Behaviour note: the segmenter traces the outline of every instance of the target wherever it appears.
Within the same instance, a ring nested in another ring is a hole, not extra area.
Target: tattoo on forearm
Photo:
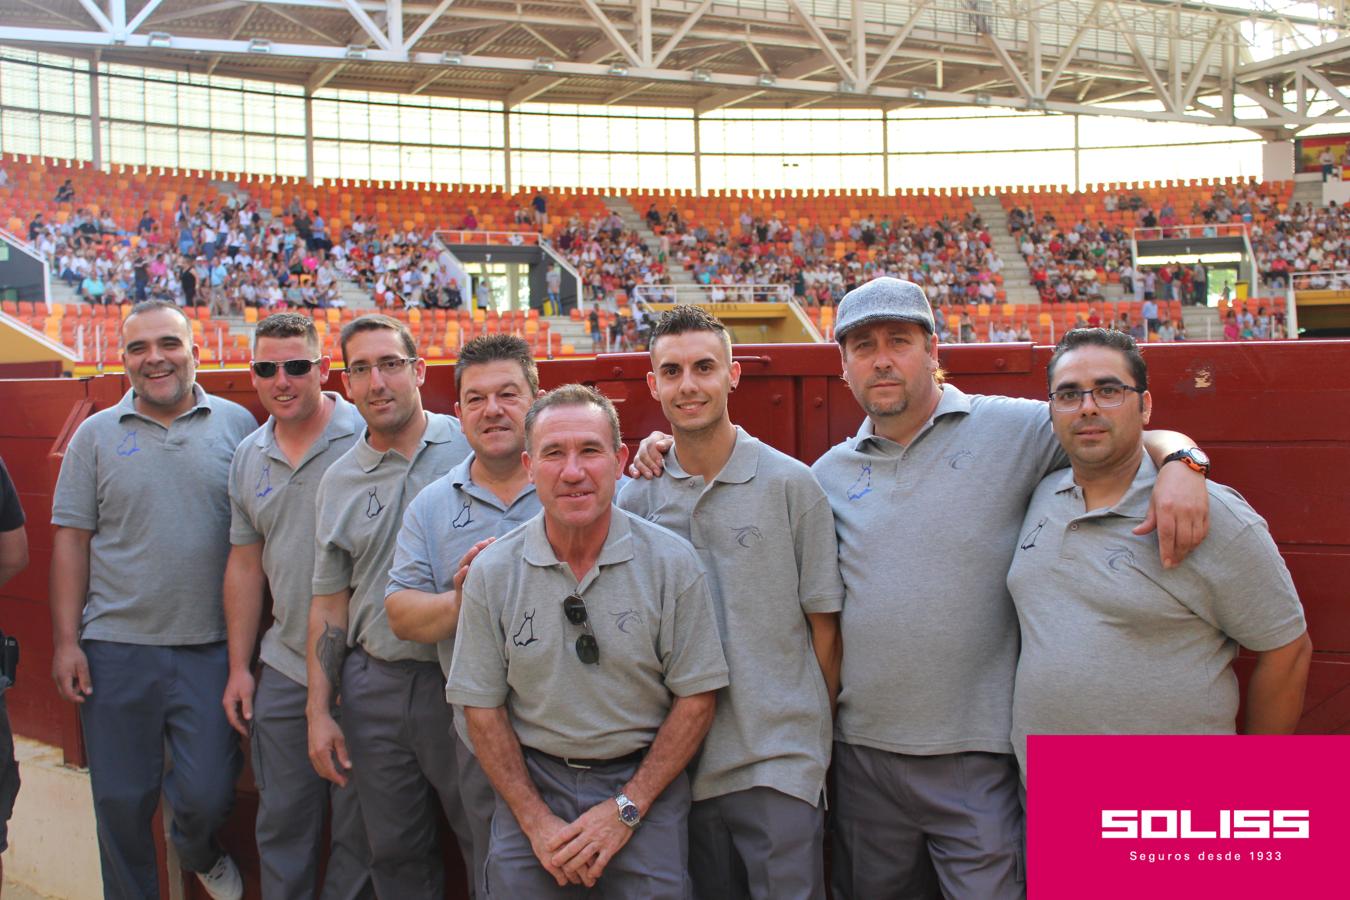
[[[330,683],[335,702],[340,692],[342,666],[347,652],[346,637],[346,630],[325,622],[324,630],[317,640],[315,650],[322,671]]]

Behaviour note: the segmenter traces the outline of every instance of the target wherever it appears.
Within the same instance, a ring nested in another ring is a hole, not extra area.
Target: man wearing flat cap
[[[835,740],[834,896],[862,900],[935,896],[1001,898],[1024,895],[1023,816],[1010,735],[1013,678],[1019,649],[1017,617],[1004,583],[1015,548],[1025,540],[1020,527],[1031,495],[1043,476],[1067,465],[1043,401],[966,394],[942,380],[932,308],[917,284],[883,276],[846,294],[835,325],[845,379],[867,416],[858,433],[830,450],[812,467],[834,510],[845,593],[841,624],[844,652]],[[1208,526],[1204,476],[1183,465],[1164,465],[1172,451],[1194,446],[1183,434],[1149,431],[1145,446],[1161,470],[1143,532],[1157,527],[1163,565],[1172,566],[1202,538]]]

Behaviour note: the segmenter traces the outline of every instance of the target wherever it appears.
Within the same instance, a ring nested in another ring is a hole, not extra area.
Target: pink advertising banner
[[[1035,900],[1062,898],[1350,897],[1350,736],[1303,736],[1031,736],[1028,747],[1028,895]]]

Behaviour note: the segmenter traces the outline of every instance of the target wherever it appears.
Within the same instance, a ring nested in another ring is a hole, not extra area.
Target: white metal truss
[[[1174,0],[460,0],[219,0],[0,0],[0,41],[72,53],[97,53],[103,60],[301,83],[311,91],[334,87],[487,98],[512,106],[535,100],[687,106],[702,114],[733,104],[778,108],[814,105],[885,108],[930,105],[972,105],[1247,127],[1275,139],[1319,123],[1350,123],[1350,35],[1341,2],[1326,0],[1312,18]]]

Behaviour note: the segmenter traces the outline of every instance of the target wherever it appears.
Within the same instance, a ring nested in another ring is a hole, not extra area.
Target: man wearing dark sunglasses
[[[535,401],[525,420],[525,460],[544,512],[481,551],[466,575],[447,697],[463,707],[478,758],[499,796],[493,822],[485,881],[494,897],[575,897],[577,884],[604,898],[686,898],[689,783],[684,771],[713,719],[716,691],[727,684],[727,672],[702,566],[692,547],[672,533],[611,505],[626,457],[613,404],[591,388],[568,384]]]
[[[457,784],[450,733],[451,717],[443,695],[444,682],[434,646],[398,639],[390,629],[384,608],[385,591],[398,531],[409,502],[426,486],[460,463],[469,453],[458,418],[424,411],[420,393],[426,370],[410,331],[400,322],[384,315],[367,315],[347,323],[341,332],[345,385],[366,426],[351,449],[326,470],[318,489],[316,548],[307,648],[309,748],[311,761],[320,775],[340,785],[355,781],[372,856],[371,871],[377,896],[413,900],[443,897],[443,871],[438,840],[437,804],[452,822],[456,817]],[[333,716],[340,696],[342,722]]]
[[[354,445],[363,424],[356,408],[339,394],[322,390],[331,367],[310,317],[282,312],[263,319],[256,328],[251,368],[253,385],[270,419],[237,447],[230,474],[231,550],[225,573],[224,603],[229,645],[230,676],[223,699],[226,714],[236,731],[251,741],[252,767],[260,796],[256,827],[262,892],[264,899],[314,898],[326,816],[331,809],[330,837],[322,900],[373,896],[369,875],[369,849],[354,787],[334,785],[317,775],[308,757],[306,643],[312,587],[317,491],[322,474]],[[266,588],[271,588],[273,620],[262,639],[260,671],[255,681],[252,664]]]

